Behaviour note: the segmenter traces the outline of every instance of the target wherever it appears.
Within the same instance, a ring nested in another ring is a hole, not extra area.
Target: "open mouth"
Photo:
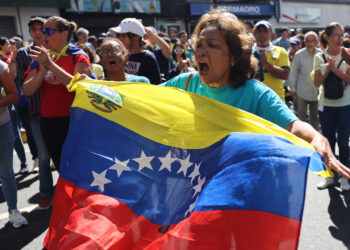
[[[199,67],[200,73],[204,73],[202,74],[208,73],[209,69],[209,67],[207,63],[199,63]]]
[[[108,62],[110,66],[111,65],[116,65],[116,61],[113,60]]]

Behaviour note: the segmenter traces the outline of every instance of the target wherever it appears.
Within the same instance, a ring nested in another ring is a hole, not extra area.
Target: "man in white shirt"
[[[298,117],[303,121],[307,121],[307,109],[309,108],[310,117],[309,121],[312,126],[317,130],[319,130],[318,112],[317,108],[318,106],[318,88],[314,84],[313,80],[310,78],[310,74],[313,69],[313,65],[314,59],[315,54],[321,51],[320,49],[316,47],[318,43],[318,38],[315,32],[309,31],[305,36],[305,48],[302,49],[296,52],[292,65],[289,78],[289,82],[294,100],[296,99],[298,104]]]

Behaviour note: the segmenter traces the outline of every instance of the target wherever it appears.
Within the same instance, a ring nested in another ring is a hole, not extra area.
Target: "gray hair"
[[[314,31],[310,31],[308,32],[304,35],[305,40],[307,36],[314,36],[317,42],[318,40],[318,36]]]
[[[89,35],[89,31],[86,29],[82,27],[81,27],[76,31],[76,35],[77,37],[81,35]]]

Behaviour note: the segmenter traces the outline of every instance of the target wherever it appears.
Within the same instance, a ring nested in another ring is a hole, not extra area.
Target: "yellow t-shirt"
[[[273,46],[273,51],[274,52],[270,51],[266,53],[267,61],[269,63],[276,66],[281,67],[290,67],[290,63],[289,58],[287,52],[284,48],[277,46]],[[284,84],[284,80],[273,76],[268,72],[264,69],[264,79],[263,83],[269,87],[277,93],[283,101],[285,101]]]

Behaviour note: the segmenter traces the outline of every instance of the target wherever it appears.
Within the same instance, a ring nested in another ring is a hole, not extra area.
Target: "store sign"
[[[319,8],[296,7],[282,7],[281,10],[281,15],[280,22],[291,23],[320,23],[321,15],[321,9]]]
[[[160,13],[160,0],[140,0],[136,1],[132,0],[70,0],[71,4],[71,8],[65,10],[71,12],[77,12],[81,13],[88,12],[88,13],[95,12],[130,13],[144,13],[149,14]]]
[[[217,4],[217,7],[225,9],[229,12],[234,14],[238,16],[270,16],[274,15],[274,6],[272,5],[265,5],[243,4]],[[190,11],[191,15],[202,15],[206,13],[211,10],[212,6],[212,4],[199,3],[191,3],[190,6]]]

